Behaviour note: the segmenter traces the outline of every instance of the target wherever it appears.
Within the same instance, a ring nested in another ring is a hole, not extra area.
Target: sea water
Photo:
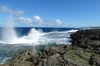
[[[62,44],[71,44],[70,34],[71,34],[77,31],[78,30],[80,29],[78,28],[51,28],[43,27],[45,28],[41,27],[34,27],[36,28],[30,27],[18,27],[14,28],[10,27],[4,28],[6,27],[2,27],[1,29],[0,27],[0,31],[2,31],[0,34],[0,62],[1,64],[11,59],[14,55],[14,54],[19,53],[24,50],[30,48],[36,48],[38,52],[40,50],[46,46],[54,46]],[[3,33],[5,34],[2,34]]]
[[[55,28],[51,27],[53,28],[43,27],[45,28],[41,27],[14,27],[14,23],[13,25],[14,22],[12,14],[8,19],[5,25],[5,26],[0,28],[0,64],[4,63],[10,60],[14,55],[14,54],[19,53],[26,49],[33,48],[34,48],[38,51],[45,47],[46,46],[56,46],[62,44],[71,44],[70,34],[71,34],[77,31],[77,30],[81,30],[78,28]]]

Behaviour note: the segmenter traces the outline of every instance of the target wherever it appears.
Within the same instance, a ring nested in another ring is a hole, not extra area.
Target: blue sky
[[[12,13],[13,16],[14,25],[17,27],[77,27],[94,26],[100,26],[100,0],[0,0],[0,26],[4,26],[4,25],[7,21],[7,20]]]

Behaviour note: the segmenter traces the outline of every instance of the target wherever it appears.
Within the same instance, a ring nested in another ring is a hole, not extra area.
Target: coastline
[[[30,49],[26,50],[19,54],[15,54],[15,56],[11,59],[12,60],[8,62],[0,65],[1,66],[100,66],[100,29],[89,29],[87,30],[82,30],[78,31],[75,33],[70,35],[72,40],[72,44],[71,45],[67,45],[63,44],[56,47],[46,47],[38,52],[33,48],[34,49]]]

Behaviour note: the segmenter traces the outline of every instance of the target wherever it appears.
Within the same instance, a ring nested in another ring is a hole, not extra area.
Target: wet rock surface
[[[38,52],[34,49],[30,49],[26,50],[23,52],[19,54],[15,54],[15,55],[12,59],[12,60],[8,62],[1,65],[0,66],[100,66],[100,30],[98,29],[93,29],[89,30],[85,30],[77,31],[76,33],[72,34],[71,33],[72,45],[65,45],[63,44],[56,47],[46,47]]]

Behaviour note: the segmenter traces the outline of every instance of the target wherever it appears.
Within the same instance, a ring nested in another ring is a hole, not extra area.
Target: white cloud
[[[12,14],[18,17],[14,18],[14,20],[16,23],[23,24],[21,23],[25,24],[29,25],[27,24],[31,25],[35,26],[33,25],[39,26],[52,27],[67,27],[69,25],[67,24],[62,22],[58,19],[54,21],[47,20],[43,20],[40,16],[37,15],[33,17],[35,18],[32,19],[21,16],[24,14],[24,11],[20,10],[14,10],[4,5],[1,5],[0,3],[0,12],[2,12]]]
[[[33,22],[39,23],[43,23],[44,22],[40,17],[36,15],[35,17],[34,15],[34,21]]]
[[[42,25],[44,22],[40,17],[36,15],[36,17],[35,15],[33,19],[23,17],[19,17],[14,19],[15,21],[15,22],[27,24],[36,25],[37,24],[38,25]]]
[[[13,14],[17,16],[20,16],[24,14],[24,11],[18,10],[13,10],[12,13]]]
[[[36,15],[36,17],[35,15],[33,19],[23,17],[19,17],[15,19],[14,18],[15,22],[26,24],[28,24],[32,26],[32,25],[35,26],[39,26],[52,27],[67,27],[68,25],[69,24],[65,23],[62,22],[58,19],[54,21],[46,20],[41,19],[41,17]]]
[[[8,7],[0,5],[0,11],[8,13],[11,13],[12,9],[11,11]]]
[[[63,23],[61,21],[57,19],[56,22],[57,25],[61,25]]]
[[[32,24],[32,20],[29,18],[21,17],[19,17],[15,19],[15,22],[21,22],[27,24]]]
[[[56,21],[44,20],[40,18],[42,17],[35,15],[37,16],[34,16],[33,24],[37,25],[41,25],[42,27],[42,25],[47,27],[51,27],[49,26],[54,27],[61,27],[59,26],[63,27],[67,27],[69,25],[66,23],[61,22],[59,19],[56,19]]]
[[[24,11],[20,10],[13,10],[6,6],[2,5],[0,5],[0,11],[3,12],[13,14],[17,16],[20,16],[24,14]]]

